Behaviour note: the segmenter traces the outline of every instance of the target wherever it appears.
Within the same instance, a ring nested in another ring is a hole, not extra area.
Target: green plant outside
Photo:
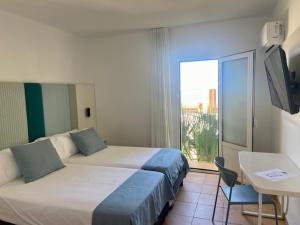
[[[218,144],[219,140],[218,133],[218,117],[216,113],[207,113],[187,112],[182,109],[181,130],[181,134],[182,150],[186,157],[191,160],[213,162],[214,158],[218,155]]]

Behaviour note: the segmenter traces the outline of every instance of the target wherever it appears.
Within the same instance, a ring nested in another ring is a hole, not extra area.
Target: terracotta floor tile
[[[213,208],[215,208],[211,205],[204,205],[198,204],[197,208],[196,209],[194,217],[196,217],[202,219],[211,220],[212,218],[213,212]],[[215,217],[215,221],[222,221],[223,218],[224,208],[217,207],[216,210]]]
[[[202,177],[204,178],[208,175],[205,173],[191,172],[187,174],[186,178],[193,177]]]
[[[246,216],[242,215],[240,210],[230,210],[229,215],[228,223],[229,222],[230,223],[242,225],[252,225],[254,222],[254,217]],[[227,208],[224,208],[223,219],[223,221],[226,221],[226,218]]]
[[[196,176],[194,175],[190,176],[188,176],[186,177],[186,181],[191,182],[202,184],[203,184],[206,178],[206,175],[198,176],[197,174]]]
[[[274,214],[274,209],[273,205],[263,205],[263,213],[267,213]],[[247,210],[257,212],[258,210],[258,206],[256,205],[246,205],[248,206],[244,206],[244,210]],[[280,209],[277,209],[278,212],[280,212]]]
[[[195,192],[200,193],[202,191],[202,187],[203,185],[198,183],[186,181],[184,181],[183,187],[180,188],[181,191],[191,192]]]
[[[192,203],[197,203],[199,199],[200,193],[194,192],[179,191],[177,194],[176,199],[178,201]]]
[[[194,216],[194,213],[196,209],[197,204],[193,203],[189,203],[177,201],[176,200],[173,208],[170,212],[173,214],[185,216]]]
[[[202,189],[201,193],[206,194],[216,194],[217,189],[217,185],[208,185],[204,184],[202,187]]]
[[[266,225],[276,225],[276,221],[273,219],[271,219],[263,218],[263,223],[261,224]],[[279,221],[278,224],[281,225],[286,225],[286,222],[282,220],[277,220]],[[254,221],[254,225],[257,225],[257,219],[255,216]]]
[[[204,184],[213,185],[217,186],[219,177],[218,175],[209,175],[211,174],[207,175],[204,181]]]
[[[230,211],[233,210],[240,212],[242,211],[242,206],[240,205],[231,205],[230,207]],[[226,201],[228,200],[224,201],[224,206],[223,204],[224,208],[226,208],[228,207],[228,201]]]
[[[201,219],[197,218],[194,218],[192,224],[193,225],[223,225],[223,224],[222,222],[218,222],[218,221],[213,222],[210,220]]]
[[[180,215],[173,214],[172,216],[168,216],[165,221],[163,225],[191,225],[193,218],[193,217],[182,216]]]
[[[198,204],[214,205],[215,203],[215,195],[205,194],[201,193],[199,199]],[[217,206],[222,207],[224,206],[224,197],[223,197],[219,195],[217,203]]]

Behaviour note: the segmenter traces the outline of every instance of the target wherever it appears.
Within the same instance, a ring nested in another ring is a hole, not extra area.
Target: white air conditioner
[[[279,21],[272,21],[274,22],[269,22],[264,25],[262,33],[262,46],[265,48],[269,48],[273,45],[281,45],[284,41],[285,35],[284,26],[283,22]]]

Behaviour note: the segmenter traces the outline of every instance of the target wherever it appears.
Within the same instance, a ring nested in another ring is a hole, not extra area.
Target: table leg
[[[241,172],[241,184],[245,183],[244,182],[244,175],[242,170]]]
[[[281,196],[282,200],[281,201],[281,205],[280,214],[278,215],[277,216],[278,219],[284,220],[285,218],[285,214],[287,210],[287,209],[283,206],[288,205],[288,199],[289,199],[287,196],[287,203],[285,203],[285,199],[284,196]],[[253,211],[248,210],[244,210],[243,205],[242,206],[242,214],[245,215],[250,216],[254,216],[258,217],[258,212],[257,210]],[[262,213],[262,218],[270,218],[275,219],[275,214],[267,213]]]
[[[283,219],[285,219],[285,212],[286,214],[285,205],[285,200],[284,196],[281,196],[281,208],[280,212],[281,210],[280,214],[281,212],[280,217]],[[288,208],[288,203],[289,197],[287,197],[287,206]]]
[[[241,185],[245,184],[244,183],[244,175],[242,169],[241,171]],[[241,208],[241,213],[243,214],[244,209],[244,205],[242,205]]]
[[[258,197],[259,204],[258,209],[258,225],[262,225],[262,193],[257,193],[259,194]]]

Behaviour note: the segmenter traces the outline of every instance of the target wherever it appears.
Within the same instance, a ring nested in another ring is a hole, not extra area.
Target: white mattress
[[[118,146],[109,146],[104,149],[89,156],[85,156],[81,154],[77,154],[64,161],[64,162],[75,164],[83,164],[100,166],[119,167],[139,169],[155,154],[161,149],[159,148],[133,147]]]
[[[92,214],[95,208],[109,195],[134,173],[137,171],[133,169],[129,169],[91,166],[85,165],[77,165],[73,164],[66,167],[34,182],[25,184],[21,178],[5,185],[0,188],[0,219],[12,223],[20,225],[87,225],[92,224]]]

